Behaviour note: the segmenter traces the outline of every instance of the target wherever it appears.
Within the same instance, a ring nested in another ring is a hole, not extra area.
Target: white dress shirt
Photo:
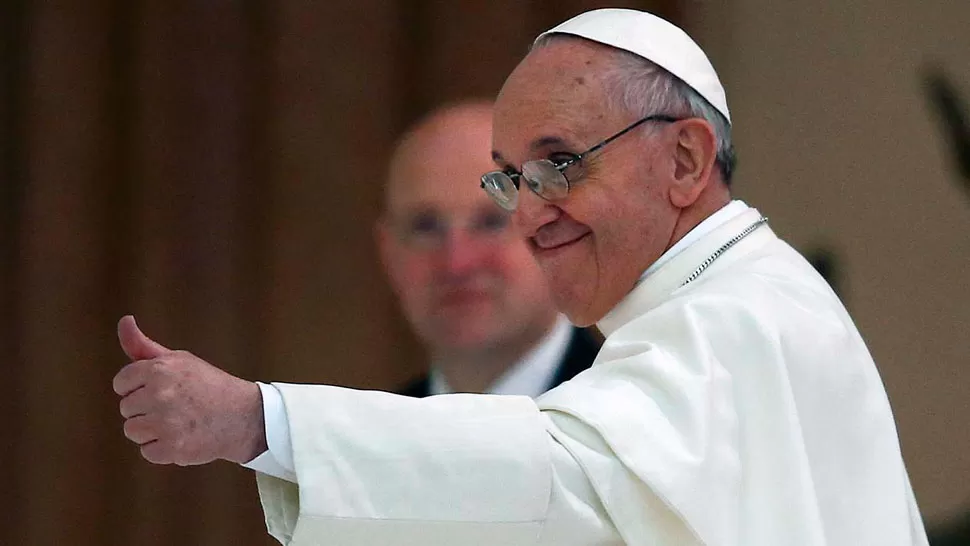
[[[536,398],[548,389],[568,348],[572,326],[564,315],[559,315],[553,328],[541,339],[539,343],[512,367],[505,371],[487,390],[489,394],[530,396]],[[430,373],[430,393],[434,395],[454,393],[440,369],[433,366]]]

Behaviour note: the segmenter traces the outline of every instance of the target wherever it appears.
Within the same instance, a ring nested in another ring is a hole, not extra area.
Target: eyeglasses
[[[567,196],[570,188],[570,182],[565,175],[565,169],[580,162],[589,155],[637,127],[648,122],[676,122],[682,119],[664,115],[652,115],[641,119],[610,137],[579,154],[570,154],[569,158],[563,161],[555,161],[548,159],[533,160],[523,163],[521,173],[510,167],[501,171],[491,171],[481,176],[481,186],[493,201],[503,209],[510,212],[515,210],[518,203],[519,179],[524,178],[529,189],[538,196],[549,201],[561,200]]]

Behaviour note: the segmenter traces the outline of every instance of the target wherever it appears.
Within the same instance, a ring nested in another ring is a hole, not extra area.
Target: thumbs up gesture
[[[124,435],[139,446],[142,456],[151,463],[187,465],[204,464],[220,458],[243,464],[266,450],[261,397],[257,384],[233,376],[186,351],[173,351],[153,341],[139,329],[133,317],[125,315],[118,324],[118,334],[121,347],[132,362],[118,372],[113,381],[113,389],[121,396],[120,411],[125,420]]]

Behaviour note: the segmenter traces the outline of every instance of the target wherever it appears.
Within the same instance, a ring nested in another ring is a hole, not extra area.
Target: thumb
[[[132,360],[143,360],[155,358],[171,351],[167,348],[157,343],[146,336],[138,327],[134,317],[130,315],[126,315],[119,320],[118,327],[118,337],[122,348],[128,357]]]

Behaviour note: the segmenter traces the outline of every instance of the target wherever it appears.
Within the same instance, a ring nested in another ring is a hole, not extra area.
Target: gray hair
[[[629,52],[615,49],[615,63],[602,75],[610,106],[620,111],[628,112],[638,119],[654,114],[663,114],[679,117],[694,117],[703,119],[710,124],[715,134],[717,149],[715,162],[721,172],[724,182],[729,185],[736,165],[737,159],[731,136],[731,125],[723,115],[690,86],[655,63]],[[541,37],[531,49],[539,49],[553,42],[566,39],[583,39],[568,35],[552,34]]]

